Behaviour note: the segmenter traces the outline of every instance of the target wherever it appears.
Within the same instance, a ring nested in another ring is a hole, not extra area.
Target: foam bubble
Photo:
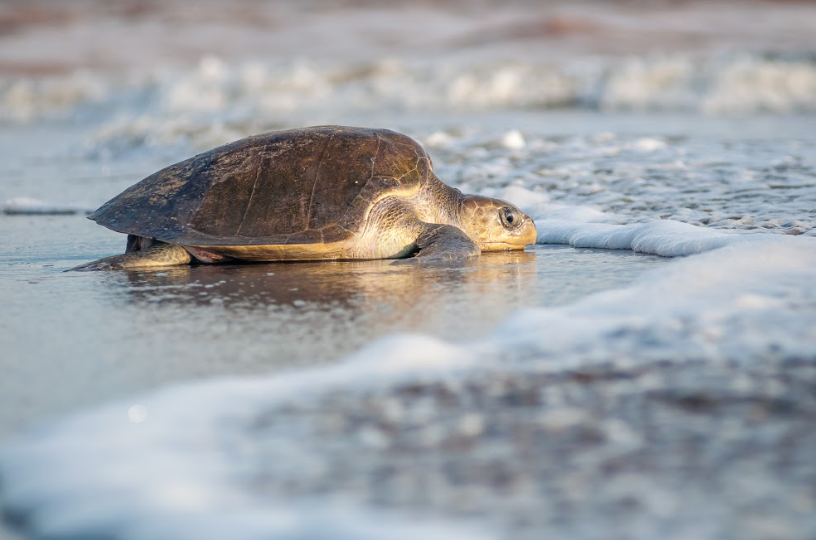
[[[525,147],[526,142],[523,136],[520,131],[516,130],[511,130],[505,134],[502,138],[501,143],[505,148],[512,149],[520,149]]]

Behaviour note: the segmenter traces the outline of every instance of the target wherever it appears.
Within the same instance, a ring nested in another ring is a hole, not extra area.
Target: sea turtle
[[[180,265],[192,262],[379,259],[406,258],[411,262],[441,262],[472,257],[483,251],[518,250],[537,241],[534,221],[511,204],[492,198],[465,194],[442,183],[433,172],[431,160],[419,143],[404,135],[389,130],[330,126],[320,126],[259,134],[214,149],[161,170],[117,195],[88,217],[103,226],[128,235],[126,253],[77,266],[76,270],[126,269]]]

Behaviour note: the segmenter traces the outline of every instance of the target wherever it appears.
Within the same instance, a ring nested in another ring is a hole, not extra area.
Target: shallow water
[[[201,266],[147,272],[63,273],[75,264],[122,251],[125,238],[84,219],[82,213],[195,145],[129,147],[115,160],[88,153],[87,131],[58,124],[12,129],[4,197],[35,197],[18,207],[34,214],[1,215],[0,273],[3,388],[0,414],[2,501],[9,518],[37,538],[78,536],[220,538],[225,527],[233,538],[321,536],[326,526],[338,538],[537,538],[546,533],[592,539],[607,530],[629,536],[635,526],[642,538],[727,537],[726,532],[760,540],[767,529],[795,539],[814,529],[816,472],[806,457],[812,442],[816,299],[811,286],[816,259],[813,167],[807,118],[688,119],[561,112],[416,119],[405,124],[429,147],[438,174],[466,190],[511,198],[537,219],[541,243],[521,253],[490,254],[457,269],[391,267],[388,261]],[[764,508],[748,525],[741,525],[745,511]],[[33,140],[49,141],[45,153]]]
[[[456,342],[480,336],[519,308],[561,305],[596,291],[623,286],[652,266],[668,263],[668,259],[622,251],[579,249],[562,246],[539,246],[526,252],[486,255],[460,269],[411,268],[380,261],[337,263],[292,263],[183,267],[151,272],[65,273],[67,269],[83,261],[121,250],[123,235],[112,235],[79,216],[0,216],[0,225],[8,234],[0,255],[0,289],[5,305],[0,315],[3,355],[2,368],[11,384],[2,392],[0,434],[7,435],[41,417],[177,381],[222,375],[257,374],[292,366],[331,362],[380,337],[395,332],[421,332]]]
[[[83,214],[141,177],[198,149],[196,135],[170,147],[146,141],[123,145],[87,126],[53,122],[5,130],[3,199],[35,198],[5,207],[31,214],[0,214],[0,276],[3,384],[0,435],[9,442],[0,454],[4,510],[34,537],[111,536],[206,538],[227,526],[234,538],[280,537],[282,522],[307,538],[320,538],[314,514],[341,538],[397,538],[395,530],[414,537],[477,538],[473,525],[490,538],[536,538],[545,532],[591,539],[604,529],[629,535],[635,522],[645,537],[723,536],[723,531],[754,531],[734,526],[746,510],[763,504],[767,512],[753,521],[756,530],[814,531],[808,512],[816,505],[805,448],[812,446],[813,405],[807,397],[814,373],[816,303],[810,287],[816,262],[812,136],[808,118],[692,119],[669,115],[604,115],[566,111],[537,114],[512,112],[384,120],[425,142],[440,177],[467,190],[512,199],[537,219],[540,243],[522,253],[486,255],[459,269],[394,267],[385,261],[202,266],[148,272],[64,273],[73,265],[122,251],[125,238],[84,219]],[[750,447],[785,456],[781,473],[761,459],[722,459]],[[640,472],[645,462],[660,470],[658,482]],[[429,531],[403,521],[418,512]],[[682,518],[690,513],[704,515],[698,526]],[[394,526],[383,520],[382,507],[394,513]],[[348,123],[368,123],[368,116],[355,113]],[[179,518],[192,507],[199,512],[192,521]],[[205,122],[192,133],[211,133]],[[114,481],[119,497],[107,496]],[[779,495],[793,490],[793,503]]]

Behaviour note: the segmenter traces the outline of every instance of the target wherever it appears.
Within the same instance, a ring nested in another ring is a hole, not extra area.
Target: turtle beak
[[[514,249],[523,249],[528,245],[535,244],[537,241],[537,229],[533,219],[525,214],[523,214],[523,221],[521,226],[518,231],[518,236],[514,239],[516,240]]]
[[[524,215],[524,221],[521,228],[522,230],[520,235],[520,239],[523,245],[521,249],[525,246],[537,243],[537,229],[533,219],[525,214]]]

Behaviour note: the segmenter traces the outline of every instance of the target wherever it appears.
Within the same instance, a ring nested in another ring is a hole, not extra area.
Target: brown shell
[[[266,133],[225,145],[163,169],[129,188],[99,208],[89,218],[112,230],[190,246],[226,246],[344,242],[361,230],[373,203],[386,195],[414,194],[432,174],[430,160],[420,145],[406,136],[387,130],[322,126]]]

